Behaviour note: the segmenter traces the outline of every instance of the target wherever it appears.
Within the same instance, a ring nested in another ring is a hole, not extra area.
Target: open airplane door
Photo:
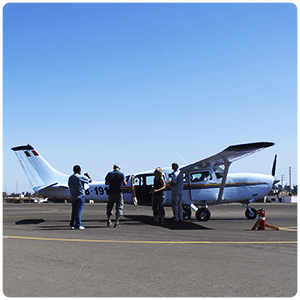
[[[136,205],[134,206],[138,205],[138,201],[136,197],[136,192],[134,182],[134,175],[131,175],[131,187],[132,201],[133,205]]]

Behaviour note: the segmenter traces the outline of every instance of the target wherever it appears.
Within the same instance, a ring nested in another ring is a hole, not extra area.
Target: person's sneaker
[[[84,230],[85,228],[86,227],[80,226],[76,229],[80,230]]]
[[[107,221],[107,227],[111,227],[112,223],[111,221]]]
[[[71,230],[75,230],[75,227],[73,226],[70,227]]]
[[[114,228],[120,228],[121,226],[119,224],[115,223],[114,226]]]

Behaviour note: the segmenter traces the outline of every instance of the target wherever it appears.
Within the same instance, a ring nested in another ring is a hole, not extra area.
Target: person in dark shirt
[[[109,228],[112,224],[111,218],[112,218],[114,204],[116,204],[116,218],[114,226],[116,228],[120,227],[119,222],[120,216],[122,215],[123,207],[123,185],[126,185],[127,183],[125,179],[124,175],[121,171],[120,173],[120,168],[121,168],[119,164],[115,164],[113,167],[113,171],[110,172],[106,175],[105,180],[105,184],[109,186],[108,190],[109,198],[107,203],[106,212],[108,220],[107,221],[107,225]]]
[[[155,224],[159,224],[163,225],[164,223],[165,212],[163,204],[164,202],[164,191],[165,187],[166,187],[162,169],[160,168],[156,168],[154,174],[155,175],[154,180],[153,190],[152,197],[152,206],[154,221]]]

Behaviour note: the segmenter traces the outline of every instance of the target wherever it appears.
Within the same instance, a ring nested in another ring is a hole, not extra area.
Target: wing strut
[[[220,202],[222,201],[222,198],[225,186],[228,173],[229,169],[229,167],[231,164],[232,163],[227,160],[224,160],[225,169],[223,175],[221,184],[219,192],[218,199],[217,201]]]

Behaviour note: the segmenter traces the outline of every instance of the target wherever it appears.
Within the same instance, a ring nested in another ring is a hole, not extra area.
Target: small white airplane
[[[261,150],[274,145],[274,143],[264,142],[260,143],[253,143],[230,146],[221,152],[208,158],[199,161],[195,163],[184,166],[179,169],[183,172],[184,189],[182,197],[183,201],[184,217],[191,218],[192,208],[196,213],[196,218],[200,221],[209,221],[211,214],[207,206],[227,203],[238,202],[243,204],[246,208],[245,216],[249,219],[255,219],[257,215],[256,210],[248,205],[255,200],[260,199],[267,195],[274,185],[279,180],[275,180],[275,173],[277,156],[275,155],[272,171],[272,175],[241,173],[229,173],[229,168],[232,162],[247,156]],[[54,169],[29,143],[28,145],[11,148],[16,154],[29,180],[34,191],[47,198],[66,199],[70,198],[68,183],[68,179],[70,175],[63,174]],[[152,187],[154,180],[154,170],[148,171],[126,176],[127,185],[123,187],[124,197],[124,203],[130,203],[135,205],[151,203],[152,192]],[[108,186],[102,181],[92,181],[86,191],[86,200],[93,200],[99,202],[107,202],[108,198],[107,191]],[[172,175],[172,170],[170,166],[169,168],[163,168],[166,185],[164,206],[171,206],[171,187],[167,184]]]

